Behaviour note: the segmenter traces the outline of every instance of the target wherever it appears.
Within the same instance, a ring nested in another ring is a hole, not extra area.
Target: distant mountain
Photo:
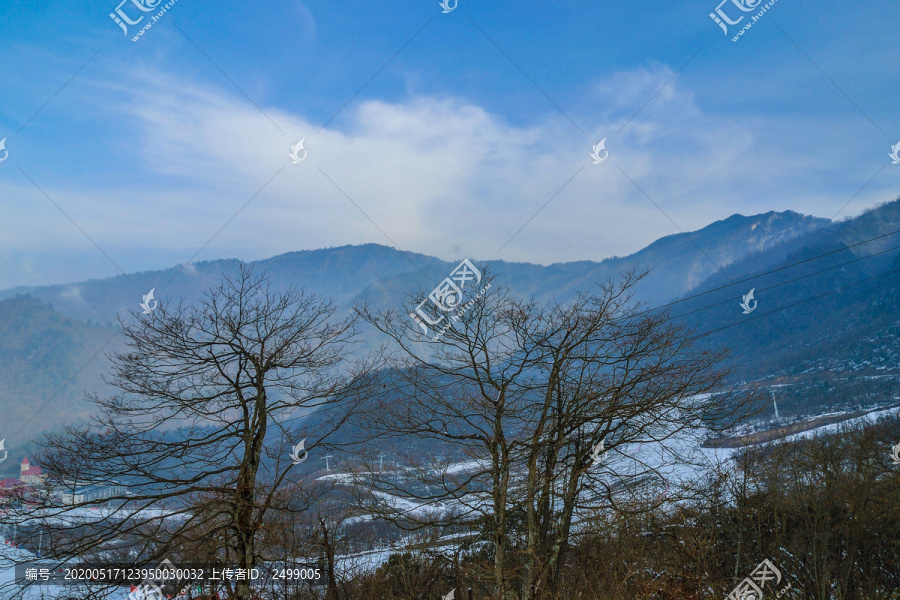
[[[578,291],[592,289],[595,285],[634,267],[651,269],[650,275],[636,287],[637,299],[656,304],[679,298],[722,268],[760,252],[812,233],[829,224],[829,220],[804,215],[791,211],[779,213],[773,212],[747,217],[737,214],[695,232],[675,234],[659,239],[640,251],[625,257],[611,257],[600,262],[586,261],[558,263],[547,266],[499,261],[485,261],[495,273],[502,274],[502,281],[522,296],[532,296],[542,300],[566,298]],[[376,300],[376,305],[397,303],[397,290],[414,291],[423,284],[417,273],[400,273],[388,279],[375,282],[360,296]],[[433,274],[432,285],[446,276],[449,264]],[[775,261],[780,259],[776,254],[767,260]]]
[[[0,439],[5,439],[9,457],[0,467],[0,479],[18,472],[18,464],[29,452],[28,437],[61,423],[71,423],[88,415],[83,396],[84,390],[97,391],[104,389],[102,377],[106,370],[106,361],[101,349],[112,347],[117,330],[92,323],[85,324],[65,317],[33,297],[20,296],[0,301],[0,428]]]
[[[732,348],[736,378],[785,386],[772,391],[796,404],[796,413],[814,414],[833,407],[886,405],[900,399],[900,221],[900,199],[868,211],[854,219],[834,223],[741,260],[709,278],[690,294],[691,298],[670,306],[670,312],[696,328],[708,343]],[[739,302],[753,287],[757,307],[745,315]],[[791,406],[786,402],[778,401],[783,412]]]
[[[611,277],[634,264],[652,267],[651,277],[642,282],[641,297],[649,302],[665,302],[682,296],[719,271],[766,250],[780,246],[799,237],[805,237],[830,224],[829,220],[800,214],[793,211],[769,213],[748,217],[737,214],[695,232],[664,237],[631,256],[602,261]]]
[[[27,294],[50,304],[63,315],[83,321],[92,320],[113,326],[116,315],[125,316],[130,311],[140,311],[139,304],[143,295],[154,288],[156,300],[177,299],[196,300],[204,290],[219,284],[223,275],[236,275],[241,261],[233,258],[175,266],[165,270],[144,272],[76,283],[35,287],[18,287],[0,292],[0,299]],[[302,286],[309,291],[335,298],[339,303],[347,302],[373,281],[402,272],[439,265],[441,270],[448,264],[435,258],[413,253],[403,253],[382,245],[369,244],[289,253],[251,263],[258,272],[267,274],[274,290],[283,290],[291,283]]]
[[[576,291],[587,289],[635,265],[652,268],[652,272],[638,290],[640,297],[650,302],[667,301],[681,296],[721,268],[761,251],[820,229],[830,221],[786,211],[749,217],[735,215],[694,232],[664,237],[631,256],[609,258],[601,262],[585,261],[555,264],[545,267],[533,264],[486,261],[515,291],[526,296],[564,298]],[[431,289],[457,264],[420,254],[399,251],[382,245],[368,244],[284,254],[251,263],[259,272],[265,271],[277,291],[292,283],[344,303],[361,296],[389,297],[393,303],[420,288]],[[34,287],[19,287],[0,292],[0,299],[27,294],[50,304],[63,315],[83,321],[91,320],[110,325],[115,324],[115,317],[137,309],[143,294],[154,288],[156,299],[183,298],[189,301],[196,299],[202,291],[216,284],[223,274],[235,274],[240,263],[236,258],[195,263],[159,271],[151,271],[68,284]]]
[[[128,311],[139,311],[140,298],[152,288],[161,304],[183,298],[189,302],[197,299],[202,291],[216,285],[223,275],[236,274],[241,261],[230,259],[203,262],[97,280],[58,285],[12,289],[0,292],[1,358],[5,367],[0,373],[0,406],[4,430],[19,430],[16,424],[50,401],[21,433],[31,435],[85,415],[84,391],[104,389],[100,377],[109,368],[103,353],[121,349],[124,340],[117,333],[116,316],[128,318]],[[753,263],[764,267],[784,260],[782,247],[831,226],[829,221],[788,211],[751,216],[736,215],[695,232],[668,236],[627,257],[612,257],[601,262],[583,261],[546,266],[498,261],[482,262],[517,294],[543,299],[565,299],[578,290],[587,290],[633,266],[653,269],[637,290],[639,298],[653,305],[681,297],[722,268]],[[258,272],[266,274],[276,292],[294,284],[321,295],[332,297],[347,308],[356,300],[365,299],[380,307],[398,307],[421,291],[429,292],[457,263],[374,244],[289,253],[251,263]]]

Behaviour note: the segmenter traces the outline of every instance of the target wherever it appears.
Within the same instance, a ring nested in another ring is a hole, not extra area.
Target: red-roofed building
[[[27,485],[40,485],[44,479],[41,468],[35,465],[31,465],[26,456],[23,460],[20,466],[20,480]]]
[[[22,498],[27,489],[23,482],[14,478],[10,478],[6,479],[0,480],[0,505],[2,505]]]

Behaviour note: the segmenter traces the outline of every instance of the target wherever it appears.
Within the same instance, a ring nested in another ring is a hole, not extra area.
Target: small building
[[[14,498],[21,495],[24,485],[20,480],[13,478],[9,478],[0,480],[0,504],[1,504]]]
[[[76,505],[116,497],[120,497],[127,493],[126,488],[117,482],[102,482],[65,480],[62,485],[55,486],[50,493],[52,498],[57,502],[64,505]],[[39,466],[31,464],[26,456],[20,466],[20,479],[10,479],[0,480],[0,498],[8,502],[15,498],[33,494],[45,481],[46,477]]]
[[[122,496],[126,493],[126,488],[117,482],[102,483],[81,481],[67,481],[64,486],[54,488],[53,495],[57,501],[65,505],[75,505]]]
[[[45,478],[42,474],[40,466],[31,465],[26,456],[20,465],[20,475],[19,480],[27,485],[38,486],[42,484]]]
[[[24,501],[30,501],[34,499],[35,489],[18,479],[12,478],[0,480],[0,506],[4,505],[13,504]]]

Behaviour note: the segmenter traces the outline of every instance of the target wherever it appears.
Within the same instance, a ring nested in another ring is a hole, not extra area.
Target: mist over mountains
[[[651,268],[652,272],[638,290],[641,299],[651,302],[665,302],[682,296],[726,265],[816,231],[827,224],[828,220],[787,211],[747,217],[736,215],[689,234],[676,234],[662,238],[630,256],[608,258],[599,262],[581,261],[546,266],[467,257],[481,264],[486,264],[519,294],[540,299],[563,298],[634,266]],[[343,305],[362,297],[393,302],[421,288],[430,291],[464,257],[451,261],[374,244],[287,253],[251,263],[258,271],[266,271],[274,291],[296,284],[311,292],[332,297]],[[194,263],[163,270],[122,275],[106,279],[36,287],[18,287],[0,292],[0,300],[27,294],[52,305],[60,314],[83,322],[94,321],[108,325],[115,324],[115,317],[137,309],[141,295],[155,287],[157,299],[174,298],[196,299],[202,291],[217,283],[222,274],[236,274],[240,262],[237,258]]]
[[[670,307],[672,315],[696,327],[708,344],[729,346],[736,379],[776,386],[783,416],[807,417],[825,412],[891,405],[897,403],[896,388],[900,371],[900,319],[900,203],[894,200],[852,219],[837,222],[736,262],[710,277],[684,300]],[[743,315],[737,302],[752,288],[758,307],[748,315]]]
[[[897,374],[898,296],[900,289],[900,234],[900,201],[893,201],[848,220],[836,222],[788,211],[749,216],[735,215],[694,232],[666,236],[630,256],[543,265],[469,258],[487,268],[516,294],[541,300],[562,300],[633,267],[651,269],[636,289],[637,299],[651,309],[677,301],[664,309],[695,328],[704,342],[731,347],[736,380],[790,381],[797,389],[793,411],[813,410],[815,402],[800,382],[815,375],[816,383],[841,380],[821,402],[841,395],[851,377],[893,377]],[[103,279],[39,287],[21,287],[0,291],[0,409],[11,458],[1,469],[10,470],[24,454],[28,437],[88,416],[84,392],[108,392],[101,378],[107,369],[106,353],[122,349],[116,318],[130,319],[129,311],[140,312],[139,301],[152,287],[160,303],[197,300],[202,291],[218,283],[222,275],[237,273],[239,259],[222,259]],[[376,308],[403,308],[410,300],[428,292],[459,263],[379,245],[367,244],[288,253],[252,263],[257,272],[265,272],[275,292],[292,284],[335,300],[349,311],[355,301],[367,300]],[[753,287],[759,308],[746,316],[738,302]],[[872,378],[864,391],[874,403],[891,399],[875,390]]]

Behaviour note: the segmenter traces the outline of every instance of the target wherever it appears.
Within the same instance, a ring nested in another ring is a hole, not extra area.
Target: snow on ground
[[[402,552],[402,547],[389,547],[385,548],[380,548],[347,555],[340,555],[335,557],[335,570],[338,576],[342,578],[347,577],[347,578],[367,573],[372,573],[382,565],[386,563],[391,555],[398,552]]]
[[[317,478],[318,481],[333,481],[339,483],[349,484],[354,482],[354,481],[358,476],[357,474],[349,473],[334,473],[332,474],[328,474]]]
[[[63,507],[47,509],[35,510],[28,518],[60,525],[77,525],[82,523],[112,519],[123,519],[127,518],[143,520],[148,519],[157,519],[171,515],[174,511],[163,509],[144,509],[140,510],[104,507]],[[26,520],[19,523],[21,525],[28,522]]]
[[[659,477],[674,486],[689,486],[696,481],[699,474],[707,469],[725,465],[735,453],[736,449],[712,448],[708,449],[700,447],[703,439],[698,433],[682,431],[664,440],[656,442],[640,444],[630,444],[616,448],[610,455],[609,466],[614,467],[617,473],[623,476],[652,472],[658,473]]]
[[[445,471],[448,474],[454,474],[463,473],[479,469],[484,469],[489,466],[490,462],[486,460],[471,460],[450,464]]]
[[[320,481],[331,481],[339,483],[350,484],[365,475],[378,475],[382,477],[390,476],[403,475],[409,472],[417,472],[419,469],[409,468],[398,470],[389,470],[376,473],[365,472],[355,473],[332,473],[316,478]],[[470,460],[450,464],[444,469],[436,470],[442,473],[450,475],[454,474],[463,473],[481,468],[485,468],[489,463],[483,460]],[[435,469],[429,469],[429,471],[435,471]]]
[[[787,440],[792,441],[811,438],[817,435],[838,433],[844,427],[853,427],[865,424],[873,424],[880,418],[895,415],[900,413],[900,406],[883,410],[871,412],[861,416],[836,423],[826,425],[806,431],[797,433],[786,437]]]
[[[386,563],[392,554],[400,554],[406,552],[422,552],[418,549],[411,550],[408,545],[422,541],[411,536],[389,546],[351,554],[335,556],[335,568],[339,576],[350,576],[373,572],[382,565]],[[446,549],[454,551],[458,548],[458,538],[470,537],[471,533],[458,533],[442,536],[429,547],[429,552],[434,553]]]
[[[33,600],[62,600],[68,598],[82,598],[86,596],[85,590],[75,585],[65,585],[43,586],[33,585],[25,586],[15,581],[15,564],[26,562],[38,562],[42,560],[34,554],[24,549],[12,547],[4,544],[0,544],[0,599]],[[105,600],[127,600],[127,588],[116,588],[109,591],[102,596]],[[48,568],[56,566],[56,563],[48,563]]]
[[[424,517],[438,515],[445,513],[449,508],[443,503],[433,503],[425,504],[419,503],[397,496],[380,491],[373,491],[372,494],[380,498],[387,504],[402,514],[412,517]]]
[[[608,451],[602,464],[594,467],[601,477],[604,469],[613,468],[619,476],[655,472],[673,488],[691,489],[702,473],[715,468],[730,468],[731,460],[742,448],[701,448],[702,436],[685,430],[661,442],[624,445]],[[339,571],[346,573],[372,572],[387,561],[391,554],[405,551],[406,541],[387,547],[337,557]],[[464,508],[461,503],[450,500],[432,504],[421,504],[405,498],[382,492],[375,492],[377,496],[393,507],[412,516],[422,517],[437,514],[452,508]],[[808,438],[816,435],[837,433],[842,427],[873,423],[881,417],[900,413],[900,407],[894,407],[788,436],[788,440]],[[446,473],[461,473],[485,466],[481,461],[470,460],[448,465]],[[352,483],[353,474],[333,474],[324,477],[347,483]],[[441,538],[447,548],[456,545],[451,538],[466,534]],[[372,519],[370,514],[355,519]],[[775,440],[765,444],[779,442]]]

